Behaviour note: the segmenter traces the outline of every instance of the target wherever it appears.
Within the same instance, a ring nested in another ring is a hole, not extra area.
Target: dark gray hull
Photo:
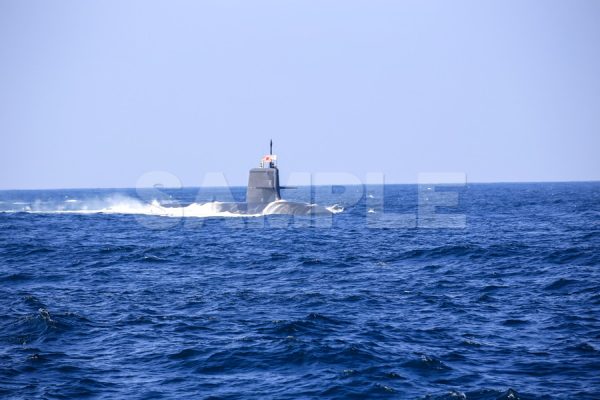
[[[259,203],[251,204],[243,202],[215,203],[214,206],[216,212],[228,212],[233,214],[246,215],[290,215],[301,216],[330,215],[334,213],[325,207],[311,204],[279,200],[269,203]]]

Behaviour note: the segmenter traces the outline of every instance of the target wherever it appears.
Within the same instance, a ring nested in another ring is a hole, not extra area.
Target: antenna
[[[272,155],[273,154],[272,151],[272,143],[273,145],[272,140],[271,138],[270,143],[270,153],[268,154]]]

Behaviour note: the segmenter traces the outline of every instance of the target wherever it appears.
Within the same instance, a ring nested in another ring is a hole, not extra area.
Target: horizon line
[[[19,189],[11,188],[10,189],[0,188],[0,192],[19,191],[35,191],[74,190],[103,190],[146,189],[183,189],[206,188],[244,188],[248,186],[244,185],[200,186],[189,186],[184,185],[180,186],[162,186],[158,188],[155,186],[145,186],[141,187],[129,186],[97,187],[60,187],[38,188],[23,188]],[[559,180],[555,181],[551,180],[545,181],[466,181],[464,185],[457,183],[434,183],[428,182],[427,185],[466,186],[473,184],[541,184],[545,183],[549,184],[578,183],[600,183],[600,179],[593,179],[591,180]],[[378,184],[367,184],[365,183],[359,184],[331,183],[329,184],[307,185],[294,185],[297,187],[312,187],[341,186],[372,186]],[[419,182],[385,182],[384,185],[419,185]]]

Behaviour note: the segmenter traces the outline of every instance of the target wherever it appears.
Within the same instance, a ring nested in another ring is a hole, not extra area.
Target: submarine
[[[224,202],[215,204],[217,211],[251,215],[271,215],[275,214],[288,215],[304,215],[308,216],[317,215],[330,215],[340,211],[332,207],[329,208],[318,205],[284,200],[281,196],[281,190],[290,189],[295,189],[295,187],[290,187],[280,186],[279,171],[277,164],[277,155],[273,154],[273,141],[270,139],[269,148],[269,154],[263,156],[258,167],[250,169],[249,174],[245,202]]]

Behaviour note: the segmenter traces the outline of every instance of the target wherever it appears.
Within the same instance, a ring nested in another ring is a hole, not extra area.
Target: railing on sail
[[[270,155],[266,155],[261,159],[260,166],[262,168],[274,168],[276,167],[277,155],[269,154]]]

